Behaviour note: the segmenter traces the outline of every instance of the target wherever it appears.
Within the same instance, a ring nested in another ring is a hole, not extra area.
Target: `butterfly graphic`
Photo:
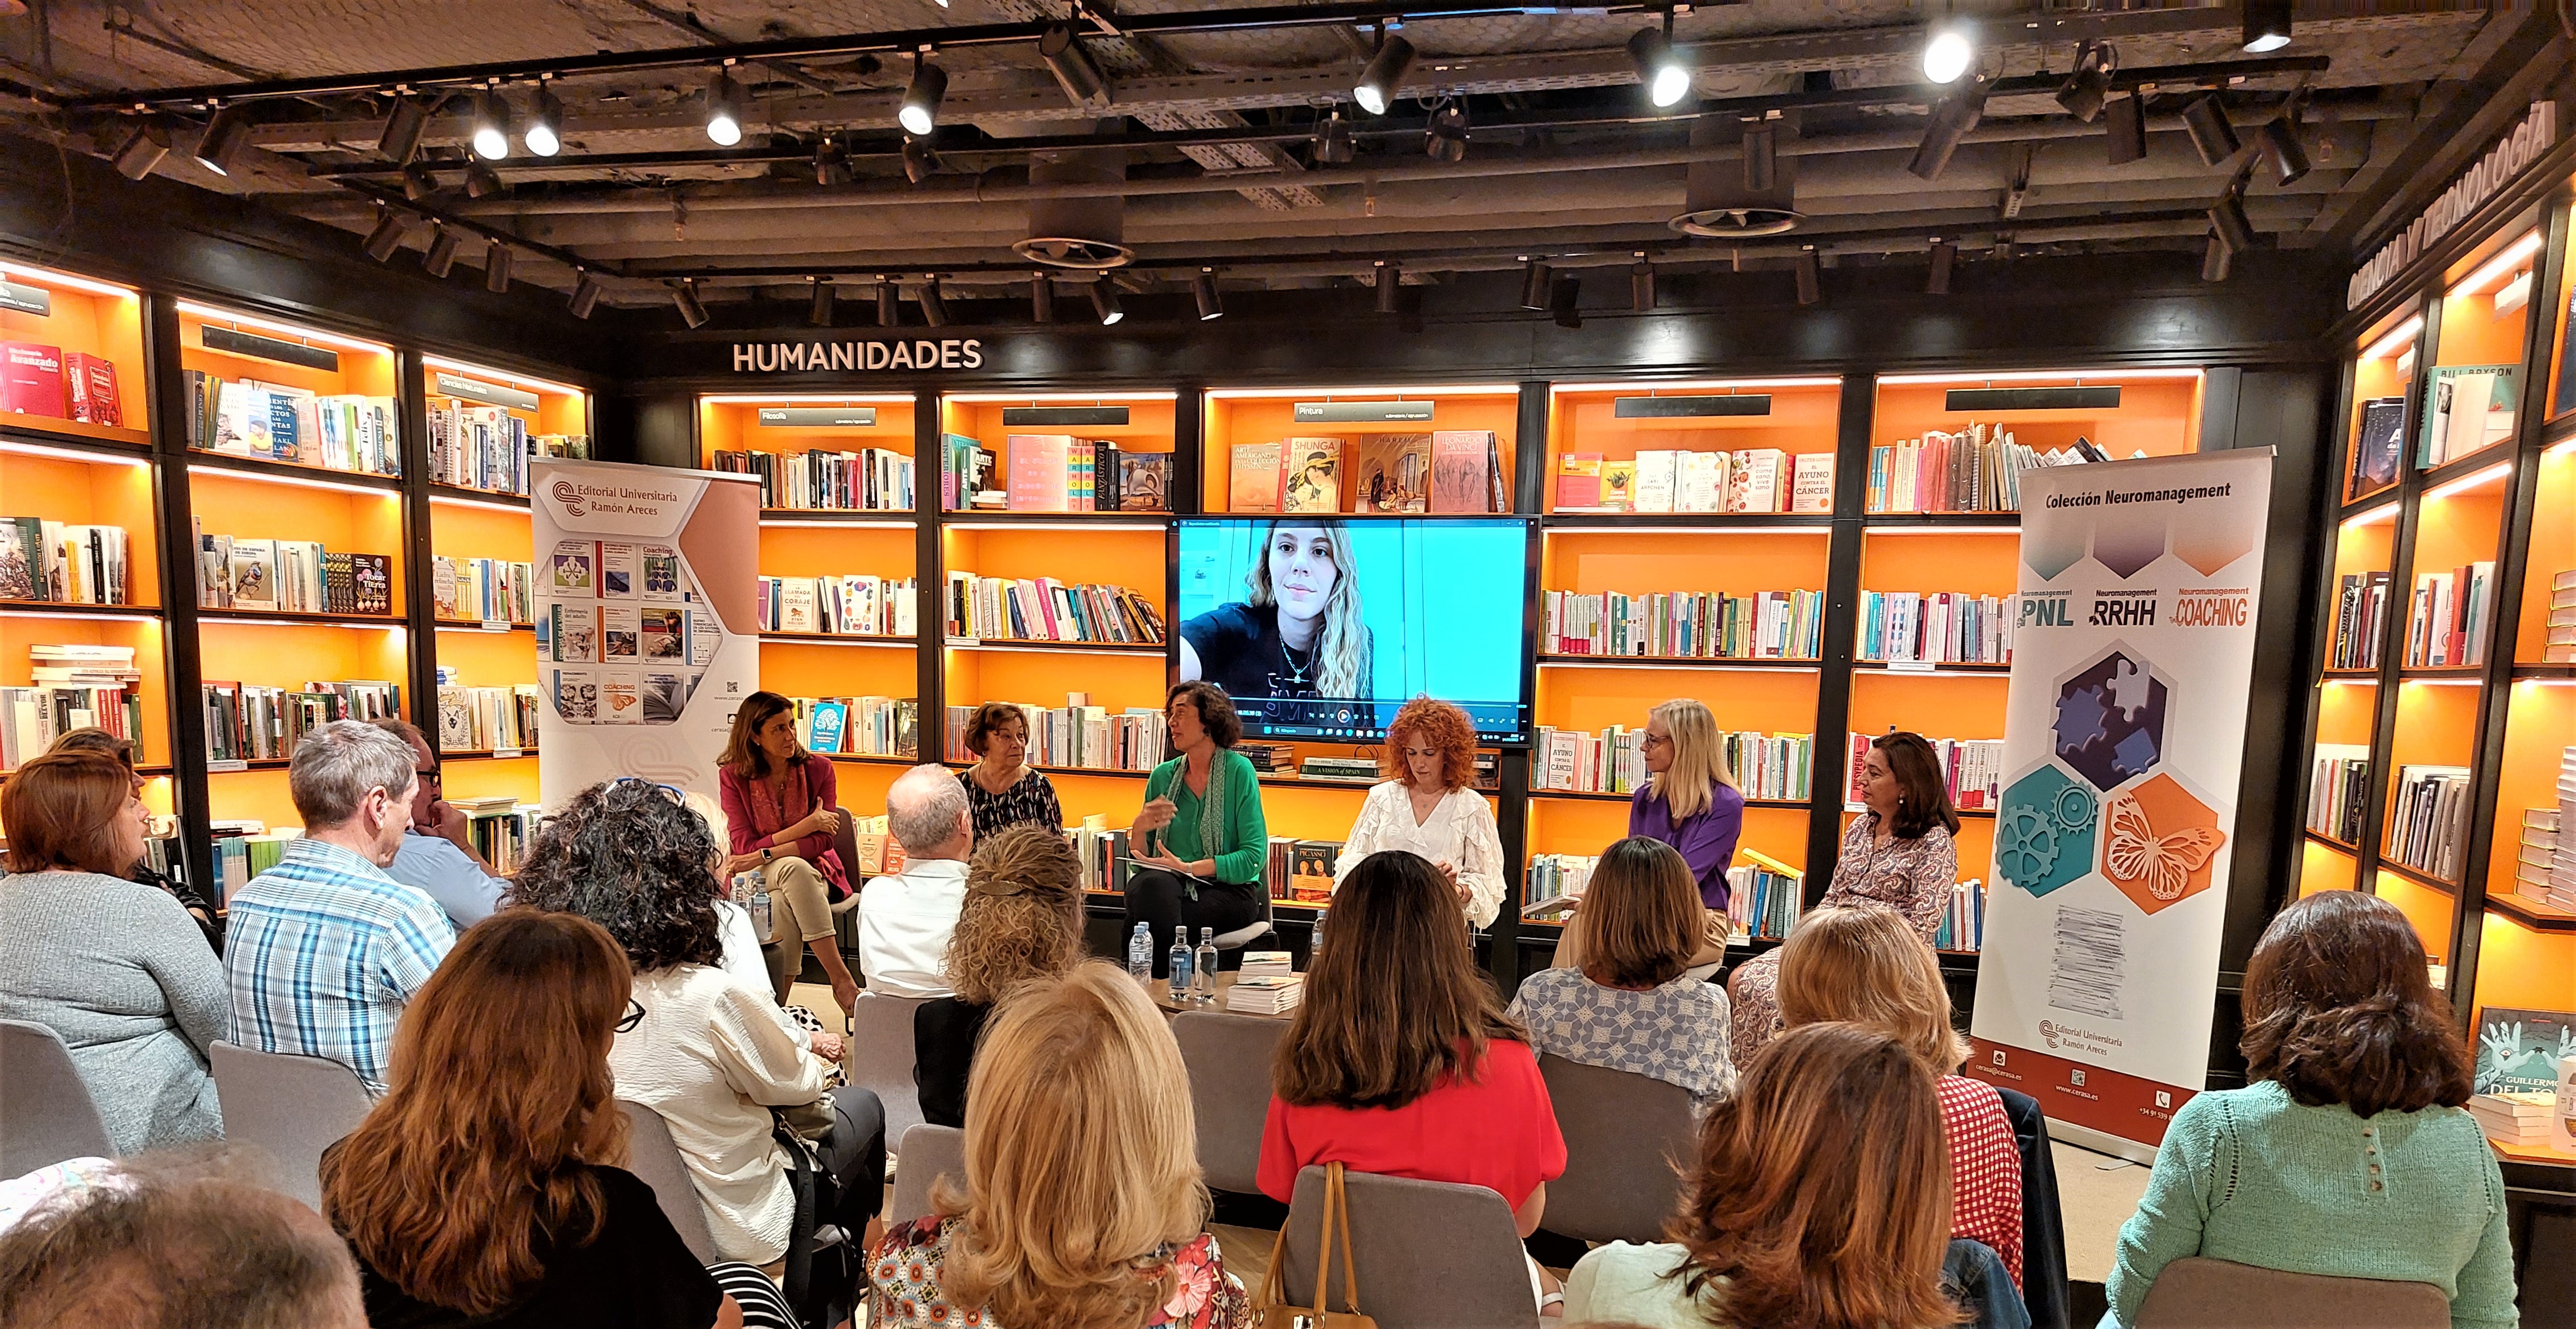
[[[2188,886],[2190,875],[2204,867],[2226,840],[2224,833],[2212,827],[2193,827],[2169,836],[2155,836],[2142,807],[2132,798],[2114,800],[2109,809],[2109,841],[2104,863],[2106,875],[2118,882],[2145,882],[2152,897],[2168,902],[2180,898]]]

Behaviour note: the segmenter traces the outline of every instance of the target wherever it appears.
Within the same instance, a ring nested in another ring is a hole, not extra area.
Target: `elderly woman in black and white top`
[[[973,824],[974,841],[981,845],[1010,825],[1036,824],[1061,834],[1064,824],[1056,795],[1048,778],[1026,762],[1029,736],[1027,717],[1017,705],[992,700],[977,707],[965,728],[964,743],[978,760],[956,776],[966,793]]]

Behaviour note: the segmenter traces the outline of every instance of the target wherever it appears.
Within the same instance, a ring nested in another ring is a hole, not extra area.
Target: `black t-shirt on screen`
[[[600,1184],[605,1213],[599,1234],[586,1245],[555,1251],[541,1234],[536,1249],[545,1272],[517,1304],[480,1319],[410,1297],[359,1260],[365,1308],[372,1329],[706,1329],[715,1323],[724,1293],[662,1213],[651,1188],[631,1173],[614,1167],[590,1167]]]
[[[1201,678],[1222,687],[1247,721],[1286,725],[1367,727],[1369,707],[1342,704],[1348,699],[1323,699],[1314,681],[1321,668],[1315,651],[1291,652],[1278,631],[1278,606],[1228,603],[1183,622],[1181,632],[1199,659]]]

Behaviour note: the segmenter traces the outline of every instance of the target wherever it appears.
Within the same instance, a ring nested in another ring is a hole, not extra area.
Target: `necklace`
[[[1295,649],[1287,645],[1282,641],[1282,657],[1290,671],[1284,682],[1290,685],[1304,685],[1310,683],[1313,664],[1313,652],[1309,652],[1305,660],[1301,662]]]

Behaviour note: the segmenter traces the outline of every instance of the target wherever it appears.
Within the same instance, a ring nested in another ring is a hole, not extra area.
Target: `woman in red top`
[[[1957,1075],[1970,1049],[1951,1024],[1951,1007],[1933,950],[1898,912],[1880,907],[1820,907],[1798,925],[1780,951],[1776,996],[1786,1029],[1829,1020],[1863,1025],[1900,1040],[1938,1075],[1937,1091],[1951,1165],[1952,1235],[1977,1241],[1996,1251],[2019,1290],[2023,1272],[2023,1206],[2019,1147],[1997,1091],[1989,1084]]]
[[[763,872],[773,908],[772,939],[763,946],[776,999],[784,1004],[807,945],[837,935],[830,904],[848,896],[851,888],[834,844],[840,821],[834,768],[828,758],[804,750],[796,735],[793,703],[779,693],[755,691],[739,705],[719,766],[720,804],[727,817],[731,855],[722,872],[727,880],[746,870]],[[812,946],[843,1012],[853,1010],[859,989],[835,941]]]
[[[1546,1182],[1563,1174],[1567,1151],[1525,1030],[1504,1011],[1474,960],[1467,931],[1460,926],[1456,892],[1433,865],[1409,851],[1384,851],[1364,857],[1333,894],[1333,944],[1314,959],[1300,1007],[1273,1060],[1273,1085],[1257,1177],[1263,1192],[1288,1203],[1300,1168],[1339,1160],[1354,1171],[1488,1187],[1514,1208],[1519,1233],[1526,1238],[1542,1221]],[[1557,1300],[1554,1281],[1532,1267],[1544,1306]]]

